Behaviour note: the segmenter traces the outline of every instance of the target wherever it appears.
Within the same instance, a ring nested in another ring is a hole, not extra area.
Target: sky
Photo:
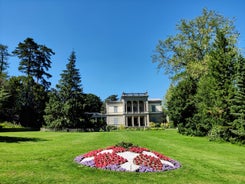
[[[152,56],[159,40],[163,40],[170,36],[176,35],[176,26],[182,19],[191,20],[201,15],[203,7],[215,11],[225,17],[231,18],[235,18],[235,25],[237,30],[240,34],[238,46],[244,50],[245,46],[245,0],[0,0],[0,44],[8,45],[8,51],[11,52],[16,48],[19,42],[23,42],[28,37],[33,38],[36,43],[47,46],[53,50],[55,54],[52,58],[52,67],[49,71],[52,76],[50,80],[54,88],[60,79],[60,75],[65,68],[72,50],[76,51],[76,68],[79,69],[82,81],[82,85],[84,93],[91,93],[96,95],[103,100],[113,94],[121,96],[122,92],[148,92],[150,98],[163,98],[170,84],[169,76],[165,75],[163,70],[157,70],[157,63],[152,63]],[[8,75],[13,76],[23,75],[18,71],[19,61],[18,57],[10,57],[8,61],[9,62]]]

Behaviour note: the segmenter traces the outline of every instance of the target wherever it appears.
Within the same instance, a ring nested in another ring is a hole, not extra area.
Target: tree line
[[[72,51],[65,69],[60,75],[60,79],[55,88],[50,89],[51,84],[48,80],[53,76],[48,72],[51,67],[52,62],[51,57],[55,54],[53,50],[44,45],[37,44],[32,38],[26,38],[22,43],[21,41],[12,53],[8,53],[8,46],[0,44],[0,122],[6,121],[21,125],[25,127],[39,128],[43,126],[51,128],[61,129],[66,128],[77,128],[98,130],[101,128],[105,128],[105,122],[100,120],[95,122],[91,117],[92,112],[100,112],[103,107],[103,103],[99,97],[93,94],[85,94],[82,87],[80,74],[78,69],[76,67],[76,55],[74,51]],[[18,57],[20,61],[18,69],[25,75],[17,76],[9,76],[7,71],[10,57]]]
[[[160,40],[156,47],[155,53],[152,58],[154,62],[158,63],[158,68],[163,69],[165,73],[169,75],[172,81],[165,97],[165,106],[171,121],[181,134],[201,136],[209,136],[211,140],[219,140],[233,142],[245,143],[245,60],[240,49],[237,46],[239,34],[235,29],[234,20],[225,17],[214,11],[203,9],[202,15],[192,20],[181,20],[176,28],[177,34],[168,37],[164,40]]]

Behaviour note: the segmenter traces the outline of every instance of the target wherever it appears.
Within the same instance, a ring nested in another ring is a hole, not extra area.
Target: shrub
[[[119,130],[125,130],[125,126],[121,124],[120,125]]]
[[[6,122],[1,123],[0,126],[2,128],[22,128],[22,126],[20,125],[14,124],[10,122],[4,121]]]
[[[117,127],[112,125],[107,125],[106,127],[106,131],[117,130]]]
[[[156,126],[157,125],[153,122],[150,122],[149,124],[150,128],[155,128]]]
[[[134,146],[132,143],[128,142],[121,142],[115,145],[116,146],[126,148],[126,149],[131,147]]]

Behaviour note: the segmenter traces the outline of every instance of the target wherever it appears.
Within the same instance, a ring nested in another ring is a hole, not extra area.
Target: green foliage
[[[84,102],[83,109],[84,107],[84,112],[100,112],[101,110],[102,104],[103,104],[100,98],[97,96],[93,94],[84,94]]]
[[[53,90],[49,92],[49,100],[47,104],[46,103],[44,119],[47,126],[51,128],[56,128],[58,129],[66,127],[66,123],[65,118],[63,114],[63,107],[62,100],[61,102],[58,92],[55,90]]]
[[[3,128],[22,128],[22,126],[17,124],[14,124],[10,122],[5,121],[5,122],[0,123],[0,126]]]
[[[111,95],[105,99],[105,101],[109,100],[110,101],[117,101],[118,99],[118,95],[112,94],[114,95]]]
[[[23,43],[21,41],[13,52],[14,55],[18,56],[21,60],[19,66],[19,70],[26,74],[28,77],[32,77],[36,78],[36,82],[39,83],[41,80],[41,84],[47,89],[49,88],[50,84],[46,79],[51,77],[51,75],[47,72],[51,66],[51,59],[50,61],[51,56],[55,54],[52,50],[44,45],[39,45],[31,38],[26,38]]]
[[[216,36],[216,30],[221,29],[225,31],[227,35],[232,35],[233,39],[237,37],[237,34],[234,30],[234,24],[232,20],[227,19],[213,11],[208,11],[207,9],[203,9],[202,15],[190,21],[186,20],[181,20],[180,23],[176,27],[178,32],[175,36],[170,36],[165,40],[160,40],[156,48],[156,52],[153,56],[153,62],[158,62],[158,68],[161,69],[163,68],[166,74],[170,74],[174,79],[180,79],[186,76],[190,76],[195,79],[199,79],[202,75],[206,73],[207,69],[207,65],[205,57],[213,48],[213,41]]]
[[[19,76],[21,77],[11,77],[6,83],[5,89],[8,93],[8,98],[4,104],[3,115],[4,119],[13,122],[19,123],[23,126],[40,128],[43,122],[43,116],[44,112],[45,104],[47,100],[47,94],[43,86],[34,82],[34,80],[30,77]]]
[[[8,66],[8,58],[10,55],[8,52],[8,46],[0,44],[0,75],[2,75],[6,70]]]
[[[235,88],[234,98],[232,99],[231,114],[233,115],[234,119],[230,124],[232,127],[232,131],[231,129],[232,135],[233,136],[229,139],[233,142],[237,142],[242,141],[243,144],[245,144],[245,97],[245,59],[241,56],[239,56],[236,69],[236,78],[235,82],[236,90]]]
[[[170,120],[174,122],[174,126],[178,126],[179,127],[179,131],[180,133],[184,133],[184,131],[187,127],[191,129],[195,130],[196,128],[191,119],[194,115],[196,112],[196,107],[195,103],[194,96],[196,93],[196,86],[195,82],[191,79],[187,79],[179,82],[175,87],[172,92],[171,97],[167,103],[168,107],[168,114],[170,118]]]
[[[74,50],[70,56],[68,64],[67,63],[66,68],[61,75],[61,78],[57,86],[57,90],[53,90],[50,94],[50,98],[45,110],[46,115],[44,117],[46,123],[48,127],[53,128],[82,128],[83,108],[83,97],[81,84],[81,80],[78,69],[76,69],[76,58]]]
[[[10,95],[9,94],[9,93],[5,91],[6,90],[0,87],[0,109],[3,109],[4,105],[4,102],[6,102]]]
[[[111,125],[107,125],[106,127],[106,131],[110,132],[111,131],[119,129],[115,126]]]
[[[122,147],[127,149],[133,146],[136,146],[132,144],[134,143],[126,142],[121,142],[117,144],[114,146]]]
[[[211,139],[221,139],[227,141],[235,142],[244,140],[244,132],[245,126],[243,97],[245,94],[243,83],[245,74],[240,74],[243,72],[236,72],[238,66],[244,65],[243,59],[238,60],[239,54],[239,50],[236,46],[238,34],[235,30],[233,20],[227,19],[213,11],[207,11],[205,8],[202,15],[189,21],[183,19],[177,27],[178,33],[174,36],[169,36],[165,41],[160,41],[156,48],[156,53],[153,57],[153,62],[158,62],[158,67],[164,69],[166,73],[171,74],[173,82],[166,95],[166,106],[170,119],[182,134],[203,136],[210,135]],[[244,70],[240,66],[240,71]],[[241,76],[236,78],[236,74]]]
[[[119,129],[120,130],[125,130],[125,126],[122,124],[120,124]]]
[[[156,124],[154,122],[150,122],[149,124],[150,128],[152,128],[156,127]]]

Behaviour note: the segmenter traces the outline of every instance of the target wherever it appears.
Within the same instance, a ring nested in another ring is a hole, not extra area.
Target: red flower
[[[162,170],[163,164],[162,164],[160,159],[158,158],[143,154],[138,155],[136,158],[134,158],[133,162],[137,165],[142,165],[153,168],[153,170],[158,171],[158,170]]]
[[[96,154],[100,152],[103,151],[103,149],[99,149],[97,150],[91,151],[83,155],[85,157],[92,157],[98,155]]]
[[[119,165],[124,163],[128,161],[122,157],[121,157],[114,152],[112,153],[106,153],[98,154],[94,159],[96,167],[102,168],[107,166],[110,165],[118,164]]]
[[[172,160],[172,159],[166,156],[155,151],[152,151],[152,153],[153,153],[161,159],[164,160],[168,161]]]
[[[150,151],[146,148],[139,147],[133,146],[135,147],[131,147],[130,146],[129,151],[137,153],[142,153],[144,151]]]
[[[126,151],[126,149],[122,147],[115,147],[111,149],[113,150],[113,152],[117,153]]]

